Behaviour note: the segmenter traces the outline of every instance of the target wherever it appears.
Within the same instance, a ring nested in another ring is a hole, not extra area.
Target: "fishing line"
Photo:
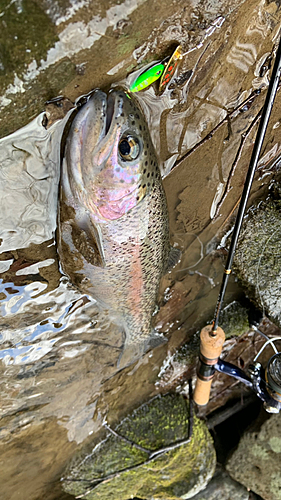
[[[202,242],[199,237],[199,236],[194,233],[190,232],[186,232],[185,235],[190,235],[195,236],[195,237],[198,241],[200,245],[200,257],[195,264],[189,266],[178,270],[176,272],[186,271],[195,267],[203,260],[204,256],[204,247]],[[193,244],[195,240],[193,240],[189,247]]]
[[[270,338],[270,337],[256,327],[257,326],[252,325],[251,328],[253,330],[262,336],[267,340],[271,339]]]
[[[254,362],[256,362],[259,357],[267,345],[270,343],[273,345],[275,344],[272,343],[279,340],[281,340],[281,336],[277,336],[269,339],[264,343],[260,350],[255,357],[253,361]],[[275,349],[277,348],[274,346],[275,353],[277,354],[279,352]]]

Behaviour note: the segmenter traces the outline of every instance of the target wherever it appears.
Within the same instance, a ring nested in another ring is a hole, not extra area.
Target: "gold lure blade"
[[[159,91],[162,92],[164,91],[167,85],[171,80],[178,66],[179,62],[182,58],[182,49],[180,44],[173,53],[169,60],[161,77],[159,87]]]

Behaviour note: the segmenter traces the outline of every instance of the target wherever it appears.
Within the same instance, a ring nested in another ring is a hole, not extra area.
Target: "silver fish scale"
[[[153,189],[150,196],[145,196],[141,203],[131,210],[120,220],[116,220],[101,228],[104,245],[104,253],[106,264],[105,268],[92,267],[91,272],[89,266],[85,263],[91,275],[92,286],[88,281],[87,292],[94,296],[107,307],[111,309],[116,321],[121,324],[126,333],[126,343],[135,342],[142,342],[151,336],[151,319],[156,303],[160,279],[166,266],[169,252],[169,240],[167,210],[165,196],[160,181]],[[143,234],[142,221],[149,213],[149,219],[146,236],[142,238]],[[128,235],[128,239],[122,244],[115,243],[119,235]]]

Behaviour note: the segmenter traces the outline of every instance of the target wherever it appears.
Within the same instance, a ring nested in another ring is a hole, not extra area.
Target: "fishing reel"
[[[281,337],[268,338],[263,332],[254,327],[258,333],[266,337],[266,341],[254,359],[252,364],[248,368],[248,374],[238,367],[219,358],[225,338],[225,334],[219,326],[215,333],[210,325],[202,329],[200,336],[200,353],[196,385],[194,393],[194,401],[199,406],[205,406],[209,400],[211,385],[214,375],[216,371],[226,374],[240,381],[253,390],[262,401],[265,409],[269,413],[278,413],[281,409],[281,352],[277,351],[274,342],[281,339]],[[260,355],[269,343],[276,353],[269,359],[265,370],[261,364],[257,361]]]
[[[249,371],[252,382],[252,388],[257,395],[263,402],[265,410],[269,413],[279,413],[281,406],[281,353],[278,352],[269,359],[266,369],[264,370],[261,364],[257,362],[254,364],[249,366]]]

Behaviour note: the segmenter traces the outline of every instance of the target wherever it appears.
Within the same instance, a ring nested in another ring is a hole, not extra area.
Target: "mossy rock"
[[[258,208],[250,210],[244,224],[239,240],[235,257],[235,272],[237,275],[250,299],[279,326],[281,326],[281,302],[280,298],[281,278],[281,255],[280,251],[281,229],[281,201],[270,200],[259,205]]]
[[[233,301],[224,308],[221,314],[220,321],[220,326],[224,331],[227,339],[233,337],[237,337],[245,333],[249,328],[248,309],[244,307],[237,301]]]
[[[94,448],[92,452],[70,469],[63,481],[64,490],[74,495],[81,495],[88,500],[125,500],[135,497],[142,499],[160,499],[171,500],[181,498],[185,499],[190,498],[204,488],[214,473],[216,461],[216,457],[212,439],[206,426],[202,421],[194,417],[192,437],[190,441],[151,459],[147,453],[127,443],[123,440],[111,434]],[[153,451],[158,450],[183,440],[187,440],[189,424],[188,402],[181,396],[174,394],[170,394],[163,396],[158,396],[147,403],[141,406],[119,424],[115,430],[119,434],[142,447]]]

